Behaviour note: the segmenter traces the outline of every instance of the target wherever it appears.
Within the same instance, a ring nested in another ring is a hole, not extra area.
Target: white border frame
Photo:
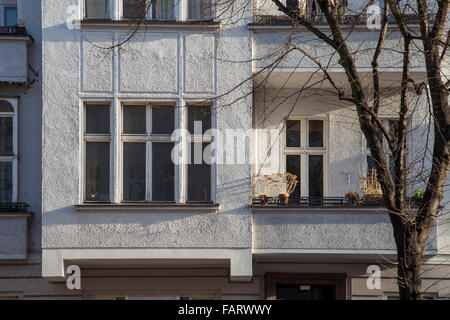
[[[90,201],[86,199],[86,142],[108,142],[110,145],[110,169],[109,167],[110,173],[109,182],[110,186],[109,195],[109,203],[115,202],[114,191],[115,169],[114,171],[115,151],[114,145],[115,143],[115,123],[114,119],[116,114],[115,109],[115,104],[113,99],[99,98],[101,99],[89,99],[80,101],[80,119],[82,119],[80,127],[80,136],[81,146],[80,159],[82,172],[80,174],[80,203],[105,203],[102,201]],[[105,105],[109,107],[110,115],[110,134],[86,134],[85,130],[86,126],[86,105]]]

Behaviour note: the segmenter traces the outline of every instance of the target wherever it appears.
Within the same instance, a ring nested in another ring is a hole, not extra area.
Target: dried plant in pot
[[[354,191],[350,191],[346,193],[345,196],[347,199],[349,204],[356,205],[359,203],[360,198],[358,193]]]
[[[380,205],[382,202],[382,192],[381,187],[378,181],[377,175],[375,169],[369,169],[366,177],[360,179],[360,186],[363,193],[363,203],[366,205]]]
[[[268,190],[270,181],[268,178],[270,176],[266,175],[254,174],[252,177],[252,199],[260,199],[262,205],[266,205],[269,203],[270,195]]]
[[[296,186],[298,182],[297,180],[297,176],[289,173],[284,173],[286,174],[277,174],[273,179],[273,181],[275,181],[277,187],[279,203],[283,205],[287,205],[289,201],[290,194],[294,191]]]

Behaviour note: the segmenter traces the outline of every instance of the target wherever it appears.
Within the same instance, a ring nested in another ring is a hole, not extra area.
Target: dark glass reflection
[[[109,201],[110,175],[110,150],[108,142],[86,142],[86,201],[92,201],[107,202]]]
[[[157,201],[170,202],[174,201],[174,164],[172,160],[171,155],[174,144],[172,143],[153,143],[152,146],[152,201]]]
[[[145,195],[146,189],[146,143],[137,143],[134,142],[130,143],[124,143],[123,156],[123,201],[145,201],[146,199]]]
[[[309,155],[309,197],[323,197],[323,155]]]
[[[286,124],[286,146],[289,147],[300,147],[300,121],[296,120],[288,120]]]

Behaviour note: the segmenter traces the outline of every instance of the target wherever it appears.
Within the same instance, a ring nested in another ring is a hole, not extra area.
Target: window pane
[[[300,121],[296,120],[288,120],[286,124],[286,146],[289,147],[300,147]]]
[[[109,0],[86,0],[85,3],[85,10],[86,18],[91,19],[108,19],[110,18],[109,11]]]
[[[175,20],[174,13],[174,0],[153,0],[152,5],[152,19],[155,20]]]
[[[152,108],[152,134],[172,134],[174,130],[174,107],[163,106],[163,107],[156,106]]]
[[[86,105],[86,133],[95,134],[110,134],[110,117],[109,106],[105,105]]]
[[[174,144],[172,143],[153,143],[152,146],[152,201],[174,201],[174,164],[171,158],[171,155]]]
[[[212,19],[211,8],[211,2],[208,0],[188,0],[188,20],[206,21]]]
[[[10,162],[0,162],[0,203],[8,203],[12,202],[12,163]]]
[[[145,195],[146,189],[146,143],[124,143],[123,158],[123,201],[145,201],[146,199]]]
[[[294,191],[291,195],[292,200],[293,199],[299,199],[300,197],[300,166],[301,164],[299,155],[287,155],[286,158],[286,172],[289,173],[296,175],[297,177],[298,182]]]
[[[209,144],[204,142],[201,147],[202,156],[199,155],[195,156],[195,154],[199,148],[196,148],[194,143],[191,143],[188,151],[190,160],[190,164],[188,166],[188,201],[193,202],[211,202],[211,165],[205,163],[205,160],[210,163],[210,158],[204,160],[203,154],[205,149]]]
[[[8,6],[4,7],[4,18],[5,26],[16,26],[17,24],[17,7],[15,6]]]
[[[146,134],[146,106],[124,106],[123,121],[123,133],[128,134]]]
[[[123,17],[129,19],[139,19],[144,17],[146,13],[146,0],[123,0]]]
[[[191,134],[198,134],[203,133],[207,130],[211,128],[211,108],[208,106],[189,106],[188,109],[188,129]],[[200,132],[195,132],[195,125],[201,125],[201,130],[197,130]]]
[[[309,120],[309,147],[323,147],[323,121],[321,120]]]
[[[110,170],[110,150],[108,142],[86,142],[86,201],[92,201],[109,202],[109,192],[110,186],[109,182]]]
[[[11,117],[0,117],[0,155],[12,155],[13,153],[13,118]]]
[[[14,112],[14,108],[13,107],[10,103],[6,101],[1,101],[0,99],[0,112],[9,112],[7,113],[12,112],[10,113]]]
[[[369,154],[367,157],[367,169],[369,170],[376,169],[375,162],[375,161]]]
[[[309,197],[323,197],[323,155],[309,155]]]

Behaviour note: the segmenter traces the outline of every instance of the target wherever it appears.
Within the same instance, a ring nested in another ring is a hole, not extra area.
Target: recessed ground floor
[[[250,281],[236,282],[230,280],[230,266],[220,262],[204,265],[191,263],[184,265],[180,263],[173,265],[150,264],[146,265],[97,265],[81,266],[81,289],[69,290],[65,281],[51,281],[42,277],[41,256],[35,253],[27,261],[7,261],[0,263],[0,299],[187,299],[215,299],[222,300],[237,299],[241,300],[246,299],[258,300],[271,299],[319,300],[342,299],[353,300],[364,299],[398,299],[395,265],[383,257],[375,261],[354,262],[336,261],[309,261],[295,256],[290,261],[288,257],[279,260],[275,258],[265,259],[259,256],[253,262],[253,276]],[[427,299],[450,299],[450,266],[434,258],[423,267],[423,282]]]

